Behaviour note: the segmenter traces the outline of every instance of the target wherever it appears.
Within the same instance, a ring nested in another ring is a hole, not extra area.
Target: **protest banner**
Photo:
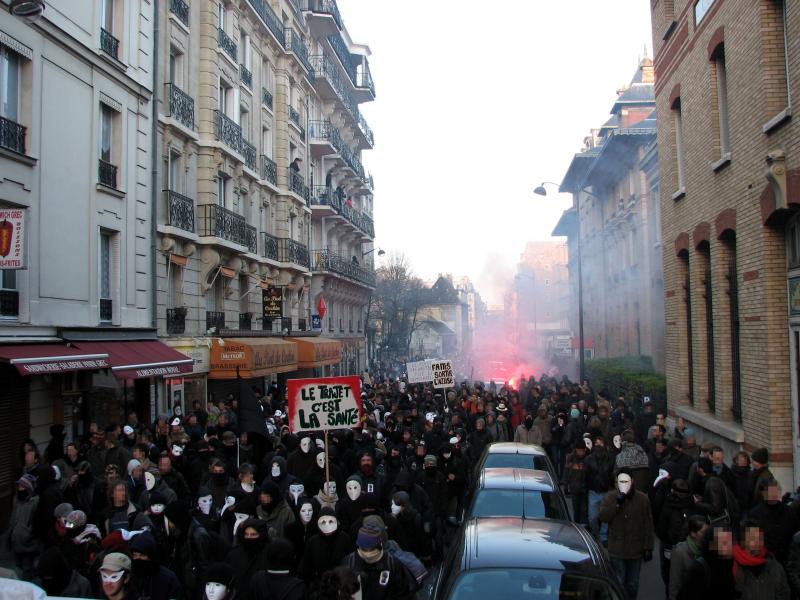
[[[424,361],[410,362],[406,363],[406,370],[408,379],[408,383],[419,383],[430,382],[433,378],[431,366],[433,362],[432,360],[422,360]]]
[[[357,427],[361,425],[362,410],[360,382],[359,376],[347,376],[343,377],[333,377],[287,380],[289,428],[292,433],[307,431],[321,431]]]
[[[431,367],[432,372],[433,388],[447,388],[455,386],[455,379],[452,365],[452,361],[446,360],[434,361]]]

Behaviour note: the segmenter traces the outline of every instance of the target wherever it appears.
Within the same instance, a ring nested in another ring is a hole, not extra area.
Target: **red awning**
[[[120,379],[130,379],[145,378],[155,376],[170,376],[193,372],[193,359],[156,340],[140,340],[138,341],[87,342],[75,342],[76,346],[86,353],[107,353],[113,374]]]
[[[40,375],[85,370],[93,370],[110,368],[109,354],[103,350],[78,348],[73,345],[59,344],[12,344],[0,346],[0,363],[6,363],[14,366],[21,375]]]

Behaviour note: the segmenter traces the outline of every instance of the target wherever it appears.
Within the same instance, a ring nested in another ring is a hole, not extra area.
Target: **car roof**
[[[479,489],[531,490],[552,492],[555,487],[552,477],[547,471],[521,468],[485,468],[480,472]]]
[[[546,455],[546,451],[541,446],[516,442],[497,442],[488,446],[488,454],[516,454],[539,455]]]
[[[580,526],[567,521],[548,519],[530,519],[511,517],[483,517],[470,519],[465,525],[463,545],[462,570],[490,568],[521,568],[563,570],[570,569],[595,570],[600,563],[599,551],[596,544]]]

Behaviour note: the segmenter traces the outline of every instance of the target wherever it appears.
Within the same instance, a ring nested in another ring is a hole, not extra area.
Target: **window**
[[[219,6],[218,14],[219,18],[219,28],[224,31],[226,28],[226,21],[227,21],[226,17],[227,7],[225,2],[220,1]]]
[[[117,115],[116,111],[104,103],[100,103],[100,125],[98,181],[105,186],[117,189],[117,172],[116,139],[115,130]]]
[[[697,0],[694,7],[695,23],[697,25],[699,24],[708,12],[715,0]]]
[[[170,150],[168,161],[168,189],[177,192],[183,192],[183,180],[182,157],[180,153],[174,150]]]
[[[227,206],[229,193],[230,179],[229,177],[222,173],[218,173],[218,177],[217,204],[224,208]]]
[[[765,118],[772,120],[764,126],[764,131],[769,133],[774,126],[784,121],[787,115],[783,112],[792,105],[789,84],[789,70],[787,56],[786,6],[785,0],[761,0],[761,21],[760,28],[762,36],[761,45],[762,54],[761,61],[764,78],[763,84],[765,96]]]
[[[242,63],[248,71],[252,71],[252,53],[250,41],[250,36],[244,32],[245,31],[240,30],[240,34],[242,53]]]
[[[183,53],[172,47],[170,48],[169,63],[169,82],[177,86],[182,89],[183,85]]]
[[[680,269],[683,273],[684,307],[686,342],[687,368],[688,401],[691,406],[694,406],[693,379],[693,333],[692,310],[691,283],[689,268],[689,259],[688,252],[684,251],[679,257],[679,262]]]
[[[111,322],[113,317],[113,300],[116,295],[118,264],[118,239],[115,232],[101,231],[99,243],[99,288],[100,322]]]
[[[677,182],[677,191],[683,191],[685,187],[684,145],[681,101],[679,97],[674,103],[672,108],[675,143],[676,160]]]
[[[250,115],[248,111],[244,107],[240,107],[240,119],[239,123],[241,127],[243,134],[244,139],[246,140],[250,138],[249,132],[250,128]]]
[[[114,4],[115,0],[101,0],[102,20],[102,26],[107,32],[112,33],[114,32]]]
[[[184,267],[174,264],[168,256],[167,261],[168,280],[167,285],[167,308],[177,308],[182,306],[183,277]]]
[[[0,117],[19,123],[20,67],[20,56],[0,44]]]
[[[726,158],[730,153],[730,137],[728,103],[727,77],[724,45],[720,44],[712,57],[714,66],[717,100],[718,122],[720,153],[720,158]]]
[[[239,113],[238,86],[234,87],[224,79],[220,78],[219,82],[218,97],[218,105],[220,112],[234,121],[238,124],[240,118]]]
[[[261,143],[262,151],[264,155],[271,158],[273,155],[273,136],[272,131],[269,126],[264,126],[262,129],[262,138]]]
[[[713,303],[713,299],[712,295],[713,287],[709,244],[705,241],[698,249],[698,255],[703,261],[703,265],[704,269],[703,274],[706,335],[706,351],[708,388],[708,405],[709,411],[713,414],[715,411],[715,373]]]
[[[0,319],[17,318],[19,311],[19,293],[17,289],[16,274],[16,270],[4,270],[0,272]]]
[[[731,398],[732,402],[731,409],[734,420],[741,422],[742,417],[741,394],[740,349],[740,329],[738,293],[738,278],[736,252],[736,236],[732,232],[722,241],[728,256],[728,271],[727,275],[728,287],[727,293],[729,304],[729,318],[731,353],[730,357],[731,373]]]

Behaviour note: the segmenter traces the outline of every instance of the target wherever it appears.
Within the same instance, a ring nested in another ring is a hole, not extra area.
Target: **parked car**
[[[569,512],[562,492],[548,472],[539,470],[508,468],[488,468],[483,470],[470,494],[464,518],[483,517],[503,517],[546,518],[570,520]]]
[[[555,469],[544,448],[540,446],[515,442],[495,442],[486,447],[476,465],[474,472],[475,480],[483,469],[490,468],[516,468],[540,470],[548,472],[554,481],[559,481]]]
[[[594,600],[624,600],[624,594],[617,581],[607,556],[590,535],[579,525],[564,520],[505,518],[479,518],[468,521],[460,530],[443,562],[431,591],[431,598],[435,600],[539,599],[582,598]]]

